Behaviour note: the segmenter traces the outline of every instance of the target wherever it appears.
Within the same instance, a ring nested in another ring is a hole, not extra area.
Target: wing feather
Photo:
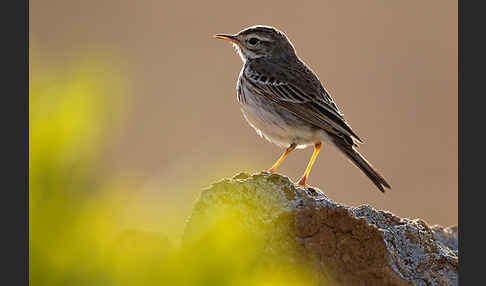
[[[360,142],[362,141],[346,122],[334,102],[322,87],[318,90],[314,90],[311,92],[306,92],[301,88],[295,84],[277,78],[277,80],[269,80],[269,76],[253,71],[248,74],[243,73],[244,78],[250,85],[253,92],[263,96],[293,113],[302,119],[314,125],[339,136],[343,134],[355,138]]]

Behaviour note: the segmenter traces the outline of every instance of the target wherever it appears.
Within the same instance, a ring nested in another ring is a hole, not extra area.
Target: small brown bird
[[[341,151],[368,176],[381,192],[385,192],[385,188],[392,188],[386,181],[375,169],[356,149],[362,141],[346,122],[334,101],[323,87],[317,76],[297,56],[293,46],[284,33],[272,27],[266,26],[253,26],[243,30],[236,35],[222,34],[215,35],[216,38],[231,41],[244,63],[237,84],[237,98],[246,119],[259,135],[279,146],[287,149],[267,172],[273,173],[289,153],[296,149],[314,145],[314,152],[303,175],[296,185],[309,188],[306,182],[313,164],[324,142],[336,147]]]

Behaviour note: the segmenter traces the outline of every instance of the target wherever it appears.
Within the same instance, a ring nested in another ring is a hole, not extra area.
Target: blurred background
[[[259,137],[243,118],[236,100],[236,82],[242,63],[229,44],[211,37],[217,33],[235,33],[254,24],[273,25],[286,33],[296,48],[298,54],[317,74],[344,114],[345,118],[365,143],[359,148],[391,183],[393,189],[384,195],[355,167],[333,148],[324,147],[311,172],[309,184],[320,188],[333,200],[350,205],[368,204],[404,217],[421,218],[431,224],[457,225],[457,128],[457,1],[300,1],[293,3],[249,0],[243,4],[225,1],[131,1],[99,0],[71,1],[46,0],[30,2],[30,217],[31,275],[42,285],[64,284],[85,285],[83,276],[102,277],[93,259],[98,256],[103,265],[111,263],[106,255],[96,256],[114,237],[131,230],[162,234],[164,239],[177,243],[183,230],[184,223],[201,189],[216,181],[243,171],[253,173],[268,169],[283,151]],[[277,171],[296,181],[304,171],[313,150],[309,148],[293,152]],[[146,237],[135,236],[148,246]],[[156,251],[147,251],[146,255],[161,254]],[[88,266],[79,271],[80,263]]]

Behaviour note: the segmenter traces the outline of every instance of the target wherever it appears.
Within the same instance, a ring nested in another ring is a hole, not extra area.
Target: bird
[[[344,118],[342,113],[317,76],[297,55],[294,46],[286,35],[275,27],[263,25],[256,25],[244,29],[236,34],[215,34],[214,38],[230,41],[243,62],[236,86],[238,103],[246,120],[257,134],[285,150],[272,167],[266,171],[273,174],[277,168],[292,151],[312,146],[314,150],[303,175],[295,185],[307,188],[313,188],[307,182],[309,174],[323,144],[327,144],[335,147],[340,151],[366,175],[381,192],[385,193],[385,189],[391,189],[390,185],[385,179],[362,154],[357,151],[358,145],[363,143]]]

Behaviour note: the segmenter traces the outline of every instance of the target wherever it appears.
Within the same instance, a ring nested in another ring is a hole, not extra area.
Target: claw
[[[300,186],[308,189],[312,189],[310,188],[314,189],[313,187],[305,183],[297,182],[299,183],[294,183],[295,186]]]

